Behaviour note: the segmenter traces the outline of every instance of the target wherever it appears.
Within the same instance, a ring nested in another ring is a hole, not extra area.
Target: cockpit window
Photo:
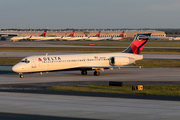
[[[26,59],[22,59],[24,60],[21,60],[21,62],[29,63],[30,61]]]

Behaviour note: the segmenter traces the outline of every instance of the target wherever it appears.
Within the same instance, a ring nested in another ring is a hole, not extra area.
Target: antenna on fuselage
[[[46,53],[46,57],[48,54],[49,53]]]

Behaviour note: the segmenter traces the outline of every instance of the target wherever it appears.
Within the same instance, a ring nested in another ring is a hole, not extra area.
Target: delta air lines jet
[[[17,42],[28,40],[40,40],[38,39],[46,37],[46,31],[45,31],[39,36],[19,36],[13,37],[9,40],[14,42],[18,41]]]
[[[87,41],[88,40],[96,41],[101,40],[111,40],[113,38],[111,37],[100,37],[100,35],[101,31],[99,31],[96,35],[92,37],[88,37]]]
[[[53,40],[60,39],[60,37],[46,37],[46,31],[47,33],[46,29],[40,36],[20,36],[12,37],[10,41],[16,42],[17,40],[17,42],[29,40],[42,40],[40,41],[47,40]]]
[[[94,70],[94,75],[98,76],[99,75],[100,75],[99,69],[100,70],[104,71],[104,69],[108,69],[119,68],[129,64],[135,63],[135,61],[143,59],[143,55],[140,55],[140,54],[151,35],[151,33],[147,33],[149,34],[137,34],[134,39],[133,41],[130,45],[126,50],[122,52],[112,53],[99,53],[83,54],[63,55],[57,55],[31,56],[24,58],[18,63],[12,67],[12,71],[19,73],[21,79],[22,77],[23,79],[23,73],[30,73],[41,72],[39,73],[52,71],[73,70],[80,70],[82,75],[86,75],[88,70]]]
[[[46,36],[47,31],[46,30],[39,36],[29,36],[31,37],[27,40],[38,40],[42,41],[55,40],[62,38],[60,37],[50,37]]]
[[[80,40],[84,40],[88,38],[89,37],[74,37],[74,31],[72,32],[71,33],[69,36],[63,37],[60,39],[63,40],[73,41]]]
[[[121,40],[124,36],[124,30],[120,35],[116,37],[112,37],[111,41],[112,40]]]

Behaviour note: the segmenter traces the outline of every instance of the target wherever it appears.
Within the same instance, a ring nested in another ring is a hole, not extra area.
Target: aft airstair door
[[[32,61],[32,68],[34,68],[35,70],[36,66],[36,60],[34,58]]]

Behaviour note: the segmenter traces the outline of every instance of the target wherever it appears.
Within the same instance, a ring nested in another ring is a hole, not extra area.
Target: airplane
[[[74,33],[76,31],[70,32],[72,33],[68,36],[62,37],[61,40],[75,41],[78,40],[85,40],[89,37],[74,37]]]
[[[31,37],[27,40],[32,40],[30,41],[36,40],[43,41],[46,40],[44,41],[53,40],[60,40],[62,38],[60,37],[48,37],[50,36],[47,37],[46,35],[47,31],[46,30],[39,36],[29,36]]]
[[[42,72],[58,71],[69,70],[80,70],[82,75],[87,75],[87,70],[94,70],[94,75],[98,76],[99,75],[100,75],[99,69],[100,70],[104,71],[104,69],[112,69],[114,68],[129,67],[124,65],[126,65],[134,63],[138,60],[142,60],[144,55],[140,55],[140,54],[151,35],[151,33],[147,33],[149,34],[137,34],[134,39],[133,41],[127,49],[122,52],[112,53],[99,53],[83,54],[63,55],[43,55],[31,56],[23,58],[21,61],[12,67],[12,70],[20,75],[20,78],[24,78],[23,73],[33,73],[40,72],[42,75]]]
[[[45,31],[39,36],[19,36],[13,37],[9,40],[14,42],[18,41],[17,42],[29,40],[33,40],[42,38],[46,36],[46,31]]]
[[[47,40],[53,40],[60,39],[60,37],[46,37],[46,31],[47,33],[46,29],[40,36],[19,36],[13,37],[9,40],[14,42],[18,41],[17,42],[29,40],[29,41],[40,40],[40,41]]]
[[[95,41],[98,40],[96,41],[101,40],[111,40],[113,38],[111,37],[100,37],[100,35],[101,31],[99,31],[96,35],[92,37],[87,37],[89,38],[85,40],[90,40]]]
[[[112,37],[111,40],[121,40],[124,36],[124,30],[120,35],[116,37]]]
[[[15,36],[17,37],[12,37],[10,40],[10,41],[15,42],[19,42],[28,40],[30,37],[31,36]]]

